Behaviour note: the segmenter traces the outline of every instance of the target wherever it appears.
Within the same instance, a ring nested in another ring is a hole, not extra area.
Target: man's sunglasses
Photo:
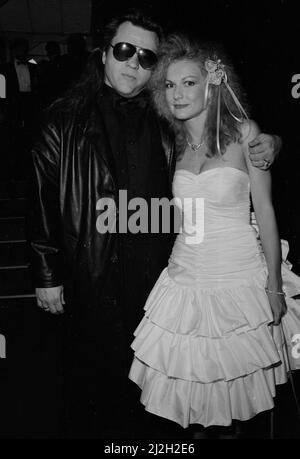
[[[139,65],[144,69],[149,70],[155,65],[157,61],[157,57],[155,53],[151,50],[137,47],[129,43],[124,42],[120,42],[114,45],[110,44],[113,49],[113,54],[116,60],[123,62],[131,58],[137,53]]]

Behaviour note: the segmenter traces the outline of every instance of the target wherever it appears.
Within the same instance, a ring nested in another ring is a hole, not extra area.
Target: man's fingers
[[[37,304],[39,307],[43,307],[43,304],[41,300],[37,297],[36,300],[37,300]]]
[[[265,157],[266,153],[266,145],[262,144],[259,144],[259,145],[251,147],[249,149],[250,158],[256,155],[259,155],[264,154]]]
[[[260,138],[258,137],[257,137],[250,142],[248,144],[249,147],[253,147],[260,144],[261,142]]]
[[[248,143],[249,147],[253,147],[266,142],[269,143],[270,139],[271,136],[267,135],[263,133],[260,133],[257,137]]]
[[[45,310],[49,310],[49,306],[47,302],[47,301],[44,300],[44,301],[38,298],[37,299],[37,304],[41,309]]]
[[[57,299],[56,300],[53,304],[54,308],[55,308],[55,312],[58,314],[60,314],[64,312],[63,304],[61,300],[61,298]]]
[[[49,311],[53,314],[60,314],[64,312],[63,307],[59,299],[54,302],[48,303]]]
[[[60,314],[64,312],[63,306],[61,302],[59,300],[51,301],[47,300],[41,301],[39,298],[38,301],[38,306],[45,310],[46,311],[48,311],[53,314]]]
[[[57,302],[55,306],[56,306],[56,313],[58,314],[62,314],[64,311],[63,305],[61,301]]]

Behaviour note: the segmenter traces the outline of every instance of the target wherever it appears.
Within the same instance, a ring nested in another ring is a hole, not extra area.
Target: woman
[[[151,82],[154,102],[159,114],[170,122],[176,135],[178,155],[172,190],[183,212],[183,227],[175,242],[168,266],[162,273],[150,294],[145,307],[146,313],[135,333],[135,339],[132,345],[135,355],[129,376],[142,390],[141,400],[148,411],[176,422],[185,427],[191,424],[226,426],[231,425],[233,419],[246,420],[261,412],[272,408],[276,384],[286,383],[289,367],[300,368],[300,363],[291,354],[292,338],[300,329],[300,305],[290,296],[300,291],[300,279],[281,264],[281,248],[271,196],[271,172],[254,168],[249,160],[248,143],[259,134],[258,125],[249,119],[240,102],[241,92],[234,71],[222,55],[203,50],[182,36],[174,35],[168,38],[162,47],[159,61]],[[195,214],[185,203],[185,198],[203,198],[203,218],[200,223],[204,229],[202,239],[192,243],[187,229],[192,227]],[[260,234],[261,245],[254,228],[250,223],[250,191]],[[285,338],[289,349],[288,353],[284,345]]]

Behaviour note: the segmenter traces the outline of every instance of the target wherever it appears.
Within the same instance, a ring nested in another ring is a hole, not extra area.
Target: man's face
[[[117,60],[113,55],[113,49],[110,45],[107,52],[103,52],[102,61],[104,65],[105,83],[116,90],[121,96],[129,98],[138,94],[145,86],[151,75],[151,70],[142,68],[138,61],[138,57],[136,53],[129,59],[122,62]],[[119,26],[116,36],[112,40],[111,44],[114,45],[120,42],[124,42],[132,44],[139,48],[147,49],[156,52],[158,45],[158,39],[155,33],[136,26],[129,22],[125,22]]]

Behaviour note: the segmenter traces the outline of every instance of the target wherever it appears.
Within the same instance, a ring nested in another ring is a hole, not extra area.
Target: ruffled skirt
[[[267,273],[265,266],[249,279],[234,285],[205,288],[196,284],[185,286],[174,281],[170,276],[167,268],[162,272],[145,305],[145,315],[135,332],[135,338],[132,345],[135,354],[129,376],[142,390],[141,401],[149,412],[174,421],[184,427],[196,423],[205,426],[218,425],[229,426],[233,419],[246,420],[274,406],[275,386],[286,382],[289,370],[300,368],[300,345],[298,358],[295,340],[300,332],[300,301],[291,297],[300,293],[300,278],[293,273],[287,263],[282,264],[282,273],[288,311],[279,327],[270,325],[273,319],[268,299],[264,289]]]

